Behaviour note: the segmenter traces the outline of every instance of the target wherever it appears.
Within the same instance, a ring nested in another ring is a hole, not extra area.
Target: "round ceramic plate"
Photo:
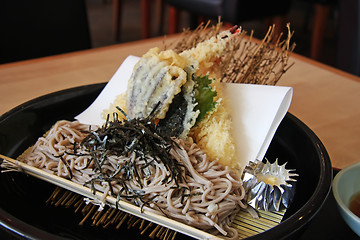
[[[140,235],[137,227],[129,228],[125,225],[118,229],[112,227],[106,228],[91,226],[90,222],[82,225],[78,224],[83,218],[82,214],[74,212],[74,208],[57,207],[45,203],[55,188],[53,185],[18,172],[0,173],[0,223],[2,230],[19,237],[46,239],[60,239],[64,238],[73,239],[117,239],[124,236],[139,239],[148,239],[147,235]],[[332,178],[332,168],[326,149],[314,133],[296,117],[288,113],[281,123],[266,154],[266,158],[273,162],[278,157],[280,165],[287,162],[287,168],[296,170],[299,175],[296,187],[296,193],[293,202],[279,225],[267,231],[249,238],[250,239],[279,239],[296,235],[313,218],[321,207],[329,192]],[[61,91],[40,97],[23,104],[4,114],[0,118],[0,153],[9,157],[16,158],[30,146],[34,144],[38,137],[43,135],[56,121],[62,119],[73,120],[74,116],[86,109],[94,100],[106,84],[89,85]],[[176,239],[188,239],[190,238],[178,233]]]

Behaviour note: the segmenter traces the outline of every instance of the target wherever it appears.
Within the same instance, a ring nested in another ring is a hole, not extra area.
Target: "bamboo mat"
[[[258,212],[259,218],[257,219],[253,218],[247,211],[242,209],[237,215],[233,221],[232,226],[237,229],[239,235],[239,239],[243,239],[263,232],[269,229],[278,225],[281,221],[286,211],[285,209],[281,211],[277,212],[266,212],[259,209]]]

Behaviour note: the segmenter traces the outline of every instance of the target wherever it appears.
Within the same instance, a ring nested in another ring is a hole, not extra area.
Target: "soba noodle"
[[[231,228],[231,221],[240,208],[246,208],[242,201],[245,195],[245,191],[239,178],[232,170],[219,164],[215,161],[209,161],[204,153],[196,144],[175,139],[177,146],[170,150],[171,156],[184,166],[181,174],[183,181],[176,183],[174,179],[167,179],[170,173],[162,162],[151,159],[145,159],[138,156],[133,152],[128,156],[119,156],[109,155],[103,163],[103,170],[110,176],[117,169],[128,161],[134,162],[139,173],[143,175],[140,182],[130,178],[126,184],[134,196],[141,194],[141,198],[122,197],[139,205],[147,203],[147,210],[154,211],[195,227],[214,233],[220,233],[229,237],[237,238],[237,231]],[[111,181],[111,188],[108,181],[101,181],[96,177],[99,173],[94,170],[94,161],[91,161],[91,157],[84,147],[74,147],[88,135],[89,126],[83,125],[76,121],[72,122],[63,120],[56,123],[49,131],[45,137],[41,137],[25,156],[24,161],[28,164],[65,178],[69,178],[73,181],[83,185],[91,185],[98,191],[109,194],[123,195],[125,186],[115,181]]]

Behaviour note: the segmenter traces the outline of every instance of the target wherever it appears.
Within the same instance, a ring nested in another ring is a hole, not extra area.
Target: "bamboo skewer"
[[[0,164],[2,165],[5,163],[7,168],[15,168],[19,171],[30,175],[75,193],[92,200],[97,204],[105,204],[118,209],[129,214],[146,220],[170,229],[179,232],[197,239],[216,239],[220,240],[223,239],[213,235],[185,224],[157,214],[151,211],[146,207],[141,208],[130,203],[121,200],[117,201],[114,197],[106,195],[105,199],[102,193],[98,192],[93,193],[91,189],[89,188],[73,182],[67,179],[62,178],[26,164],[17,160],[11,158],[4,155],[0,154],[0,159],[6,162]],[[102,198],[105,202],[100,202]]]

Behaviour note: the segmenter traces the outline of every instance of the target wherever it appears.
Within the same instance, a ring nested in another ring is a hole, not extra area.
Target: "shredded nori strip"
[[[95,164],[95,170],[97,176],[88,182],[94,192],[94,183],[98,181],[116,182],[122,186],[122,190],[118,194],[117,198],[121,197],[129,200],[133,199],[137,202],[145,202],[143,201],[136,201],[143,199],[144,192],[131,189],[126,182],[130,180],[134,180],[142,187],[141,180],[151,174],[148,167],[156,161],[163,163],[171,174],[166,177],[164,184],[174,180],[177,185],[183,181],[182,176],[183,166],[175,159],[170,155],[170,150],[176,143],[168,136],[164,136],[157,131],[157,127],[152,118],[152,113],[148,118],[142,119],[130,119],[120,120],[115,116],[113,121],[108,120],[101,128],[88,134],[86,138],[80,143],[86,148]],[[109,173],[108,169],[104,170],[102,167],[105,162],[106,164],[107,158],[112,155],[119,156],[126,156],[130,158],[123,164],[118,166],[114,171]],[[145,160],[147,164],[142,168],[138,167],[136,161],[131,157],[134,152],[137,156]]]

